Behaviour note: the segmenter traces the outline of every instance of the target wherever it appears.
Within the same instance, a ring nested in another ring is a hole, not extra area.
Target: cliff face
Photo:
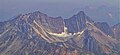
[[[115,33],[120,33],[115,31],[111,31],[111,28],[107,25],[103,23],[95,23],[82,11],[68,19],[63,19],[60,17],[50,17],[45,14],[42,13],[38,11],[37,12],[25,14],[26,15],[20,15],[17,17],[15,19],[4,22],[0,22],[0,54],[3,55],[87,55],[85,54],[94,55],[118,55],[120,54],[119,50],[120,50],[119,40],[117,40],[114,38],[112,37],[116,35]],[[106,28],[103,27],[106,26]],[[118,27],[117,29],[119,29]]]
[[[65,21],[65,25],[68,29],[68,31],[72,33],[76,33],[81,31],[86,27],[86,23],[87,21],[92,22],[94,21],[90,20],[88,16],[87,17],[83,11],[80,11],[79,13],[75,15],[68,19],[63,20]]]

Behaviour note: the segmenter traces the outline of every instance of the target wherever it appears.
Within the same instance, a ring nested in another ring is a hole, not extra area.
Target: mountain
[[[120,38],[120,23],[117,24],[112,27],[112,31],[114,32],[114,37],[119,40]]]
[[[111,28],[106,22],[97,22],[96,21],[95,26],[101,30],[108,35],[113,36],[114,36]]]
[[[119,55],[120,53],[120,41],[113,37],[117,35],[115,33],[119,32],[119,30],[113,32],[114,26],[113,29],[106,23],[97,23],[92,20],[82,11],[78,12],[78,14],[74,15],[71,17],[67,19],[63,19],[62,17],[50,17],[47,15],[38,11],[35,12],[21,15],[20,15],[15,18],[14,19],[3,22],[0,22],[0,55]],[[115,26],[117,26],[116,24]],[[118,27],[117,29],[119,29]]]
[[[68,19],[66,19],[64,20],[66,25],[65,26],[69,29],[67,30],[71,33],[74,33],[82,31],[87,25],[86,24],[87,21],[92,22],[94,22],[90,19],[89,18],[89,17],[85,15],[86,14],[82,11],[79,12],[79,13],[73,16]]]
[[[106,5],[102,5],[97,7],[93,6],[87,6],[84,8],[82,8],[91,18],[92,19],[99,22],[106,22],[110,25],[112,26],[120,22],[119,19],[120,14],[119,10],[120,9],[112,6]],[[79,10],[78,8],[77,10]]]

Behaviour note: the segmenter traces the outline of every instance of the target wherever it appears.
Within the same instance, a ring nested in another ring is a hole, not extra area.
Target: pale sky
[[[119,7],[120,3],[119,5],[120,1],[118,0],[0,0],[0,21],[2,21],[7,20],[16,16],[19,14],[23,13],[27,13],[31,12],[38,11],[38,10],[49,15],[50,16],[62,16],[64,18],[68,18],[78,12],[82,10],[85,10],[85,12],[93,18],[95,18],[91,15],[89,14],[92,13],[88,11],[90,10],[86,11],[86,9],[88,9],[89,8],[95,10],[102,7],[102,5],[104,9],[104,7],[107,8],[108,6],[108,9],[111,8],[109,12],[114,12],[112,13],[119,11]],[[117,17],[116,20],[118,19],[120,19],[116,16]],[[96,13],[98,12],[93,11]],[[105,18],[107,17],[102,17]],[[118,20],[117,22],[119,22]],[[114,8],[116,9],[113,9]],[[94,16],[94,13],[93,14]]]

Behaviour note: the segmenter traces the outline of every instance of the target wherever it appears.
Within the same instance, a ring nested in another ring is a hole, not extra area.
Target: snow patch
[[[67,31],[67,27],[64,26],[64,32],[60,33],[61,34],[55,33],[49,33],[48,31],[48,33],[57,37],[68,37],[72,35],[72,33],[70,33]]]

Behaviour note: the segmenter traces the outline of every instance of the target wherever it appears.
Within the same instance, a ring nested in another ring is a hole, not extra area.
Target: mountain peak
[[[36,11],[31,14],[42,14],[47,15],[39,11]]]
[[[25,14],[20,15],[22,16],[26,16],[27,14],[27,16],[32,15],[34,16],[39,15],[47,15],[39,11],[34,11],[36,12],[32,12]]]
[[[0,22],[0,55],[31,55],[69,55],[87,55],[85,54],[92,55],[119,55],[120,46],[117,40],[111,37],[111,35],[107,35],[111,32],[108,24],[106,23],[97,23],[91,22],[91,19],[82,11],[68,19],[64,19],[64,21],[61,16],[55,17],[50,17],[45,14],[38,11],[34,12],[17,16],[16,19],[5,22],[4,23]],[[120,27],[116,27],[118,28],[113,28],[113,33],[114,31],[115,38],[120,39],[119,35],[120,31]],[[13,22],[10,22],[11,21]]]
[[[65,19],[65,23],[67,28],[68,26],[68,31],[72,33],[74,33],[82,31],[86,26],[86,21],[92,21],[88,18],[89,17],[85,15],[84,11],[81,11],[79,12],[75,15],[69,18],[70,19]],[[72,24],[74,26],[71,26]],[[71,25],[69,25],[70,23]]]
[[[81,11],[76,14],[78,15],[85,15],[84,11]]]

